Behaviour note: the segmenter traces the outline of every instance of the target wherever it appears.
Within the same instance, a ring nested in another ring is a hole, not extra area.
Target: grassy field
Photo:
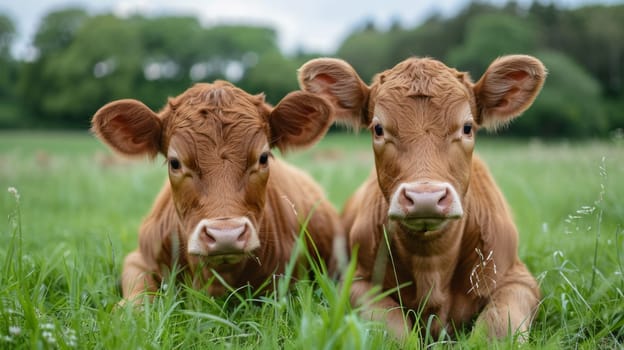
[[[321,273],[312,281],[300,281],[290,290],[279,288],[269,297],[245,291],[214,299],[181,286],[165,288],[155,303],[145,305],[143,310],[114,307],[119,300],[118,283],[123,256],[136,247],[137,229],[167,174],[162,161],[130,161],[114,157],[103,145],[87,134],[0,133],[0,304],[0,349],[11,348],[151,349],[234,348],[273,349],[394,349],[432,346],[467,348],[500,347],[603,349],[624,347],[624,233],[624,141],[618,140],[579,143],[569,142],[546,143],[524,140],[512,141],[478,140],[477,152],[485,159],[511,205],[521,234],[520,255],[540,282],[543,300],[528,343],[520,346],[509,339],[493,344],[464,333],[451,343],[424,340],[414,333],[405,344],[398,344],[387,335],[382,325],[361,320],[347,304],[347,293]],[[284,155],[291,162],[309,171],[323,186],[338,208],[369,173],[372,163],[368,135],[331,135],[311,150]]]

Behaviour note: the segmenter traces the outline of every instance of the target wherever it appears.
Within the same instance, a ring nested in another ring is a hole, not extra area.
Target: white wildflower
[[[8,192],[12,195],[13,195],[17,202],[18,201],[20,200],[20,195],[17,189],[16,188],[11,186],[12,187],[8,187]]]
[[[7,342],[11,343],[13,342],[13,338],[10,336],[6,335],[2,335],[0,338],[3,342]]]
[[[76,331],[72,329],[66,329],[65,334],[66,344],[70,347],[77,347],[77,340]]]
[[[56,343],[56,339],[51,331],[46,330],[42,332],[42,336],[47,343],[50,344],[54,344]]]
[[[40,325],[40,329],[45,330],[53,330],[55,329],[55,325],[52,323],[44,323]]]
[[[18,326],[10,326],[9,329],[9,333],[13,336],[17,336],[21,334],[21,328]]]

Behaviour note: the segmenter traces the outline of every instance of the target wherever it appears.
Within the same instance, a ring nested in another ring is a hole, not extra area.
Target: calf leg
[[[399,304],[391,298],[387,296],[381,299],[376,300],[374,295],[370,295],[370,290],[374,287],[371,282],[363,280],[355,280],[352,285],[350,295],[351,305],[362,306],[361,316],[367,319],[384,322],[387,326],[389,331],[398,339],[406,339],[413,326],[412,322],[404,314]]]
[[[510,334],[519,333],[523,333],[521,340],[525,339],[528,330],[539,301],[539,290],[536,281],[526,268],[521,262],[517,261],[501,280],[498,281],[495,291],[492,293],[490,301],[479,316],[477,320],[477,327],[485,326],[490,337],[495,338],[502,338]]]
[[[136,297],[145,292],[156,292],[158,285],[153,276],[154,271],[150,270],[139,250],[135,250],[126,256],[124,263],[121,279],[122,289],[122,297],[126,300],[133,302],[138,302]]]

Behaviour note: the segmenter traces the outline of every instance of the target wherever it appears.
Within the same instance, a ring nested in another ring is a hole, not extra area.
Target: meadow
[[[481,136],[477,141],[477,153],[485,159],[511,207],[520,232],[520,255],[539,282],[544,297],[526,344],[519,344],[512,338],[494,342],[464,332],[455,339],[435,340],[413,333],[405,344],[398,344],[387,334],[383,325],[360,319],[348,303],[348,292],[318,270],[312,280],[300,280],[289,289],[285,279],[270,295],[258,295],[243,289],[221,298],[212,298],[169,280],[154,303],[145,303],[141,309],[115,307],[120,298],[118,284],[123,257],[137,246],[137,228],[167,176],[162,157],[153,161],[124,159],[114,156],[88,133],[0,133],[0,333],[0,349],[197,349],[390,349],[435,347],[472,348],[548,348],[615,349],[624,347],[624,160],[624,139],[578,142],[574,141],[504,140]],[[310,150],[291,152],[282,156],[308,171],[324,188],[338,209],[368,174],[373,164],[368,135],[334,133]]]

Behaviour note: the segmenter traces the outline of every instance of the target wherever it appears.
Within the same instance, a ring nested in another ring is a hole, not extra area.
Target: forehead
[[[380,74],[376,77],[373,86],[373,95],[371,99],[373,106],[377,105],[393,118],[406,118],[406,111],[411,116],[419,115],[426,118],[437,118],[450,117],[468,109],[474,113],[476,108],[472,91],[470,78],[467,73],[463,73],[451,68],[436,60],[425,58],[412,58],[400,63],[395,67]]]
[[[170,141],[172,137],[176,138],[177,143],[191,141],[211,144],[215,146],[225,142],[232,145],[252,142],[262,136],[266,139],[268,132],[267,116],[269,112],[262,95],[251,95],[240,89],[226,82],[217,82],[213,84],[197,84],[180,95],[170,100],[164,111],[166,142]]]

